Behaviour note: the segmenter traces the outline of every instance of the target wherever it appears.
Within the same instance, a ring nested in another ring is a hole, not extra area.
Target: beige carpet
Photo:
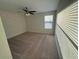
[[[36,33],[32,33],[28,32],[30,33],[25,33],[21,35],[15,37],[8,40],[10,47],[13,57],[13,59],[59,59],[58,56],[57,50],[55,42],[53,35],[40,34]]]

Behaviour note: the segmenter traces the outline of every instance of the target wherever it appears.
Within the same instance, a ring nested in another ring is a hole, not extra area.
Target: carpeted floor
[[[15,37],[8,40],[10,47],[13,57],[13,59],[59,59],[58,56],[56,45],[53,35],[41,34],[36,33],[32,33],[28,32],[30,33],[25,33],[21,35]]]

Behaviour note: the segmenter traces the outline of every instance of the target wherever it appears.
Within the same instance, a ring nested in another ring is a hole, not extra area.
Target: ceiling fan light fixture
[[[28,16],[32,15],[29,13],[24,14],[27,16]]]

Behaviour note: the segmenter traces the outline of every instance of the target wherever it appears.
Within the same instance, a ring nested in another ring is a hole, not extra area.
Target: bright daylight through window
[[[53,15],[47,15],[49,16],[45,16],[44,19],[44,28],[47,29],[52,29],[53,17]]]

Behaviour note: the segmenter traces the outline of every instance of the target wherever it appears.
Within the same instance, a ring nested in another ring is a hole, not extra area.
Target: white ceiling
[[[3,10],[13,11],[17,11],[21,9],[22,9],[22,8],[27,6],[29,9],[30,10],[34,10],[38,12],[43,12],[56,10],[58,5],[59,0],[0,0],[0,9]]]

